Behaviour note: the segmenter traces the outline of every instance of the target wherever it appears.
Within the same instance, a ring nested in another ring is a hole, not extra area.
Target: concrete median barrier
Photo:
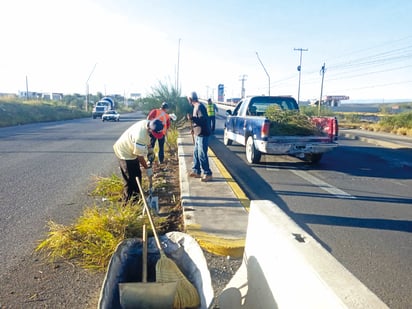
[[[223,309],[244,308],[389,308],[381,300],[341,264],[312,237],[302,229],[271,201],[256,201],[251,201],[245,248],[242,265],[218,298],[219,308]]]

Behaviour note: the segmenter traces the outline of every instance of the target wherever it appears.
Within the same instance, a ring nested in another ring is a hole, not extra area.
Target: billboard
[[[349,96],[339,95],[328,95],[327,97],[326,95],[326,100],[349,100]]]
[[[218,102],[224,102],[224,86],[223,84],[219,84],[218,87]]]

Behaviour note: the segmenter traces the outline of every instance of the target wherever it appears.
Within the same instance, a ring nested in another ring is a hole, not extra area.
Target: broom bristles
[[[176,291],[176,295],[174,300],[174,304],[173,308],[197,308],[200,304],[200,300],[198,292],[195,286],[194,287],[181,271],[175,263],[175,262],[163,254],[162,253],[160,258],[156,265],[156,282],[162,283],[169,282],[177,282]]]

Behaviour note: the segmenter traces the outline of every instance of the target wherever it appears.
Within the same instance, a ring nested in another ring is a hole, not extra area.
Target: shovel
[[[157,215],[159,212],[158,196],[153,196],[153,185],[152,176],[150,176],[149,179],[149,194],[146,200],[149,207],[154,210]]]

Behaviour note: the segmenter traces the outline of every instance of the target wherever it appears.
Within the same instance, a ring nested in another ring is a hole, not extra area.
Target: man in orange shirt
[[[164,160],[164,147],[167,131],[170,127],[171,122],[169,114],[167,112],[169,108],[168,103],[163,102],[160,108],[151,110],[148,115],[147,119],[150,120],[158,119],[162,122],[163,126],[163,130],[159,133],[151,131],[150,136],[150,143],[152,148],[154,148],[157,139],[158,142],[159,150],[158,155],[159,163],[162,164]]]

